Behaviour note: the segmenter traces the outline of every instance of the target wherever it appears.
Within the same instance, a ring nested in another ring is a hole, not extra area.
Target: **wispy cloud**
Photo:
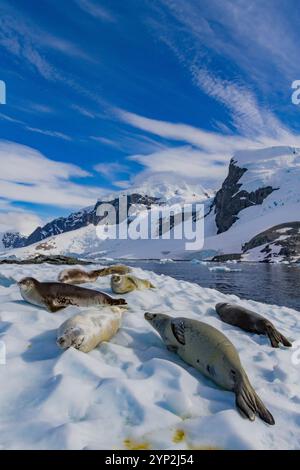
[[[7,115],[3,113],[0,113],[0,119],[4,120],[8,122],[16,124],[22,125],[26,124],[24,122],[20,120]]]
[[[79,59],[82,59],[87,61],[94,62],[94,60],[88,53],[81,49],[78,45],[71,42],[65,39],[49,34],[44,33],[39,39],[41,45],[49,49],[53,49],[64,54],[65,55]]]
[[[300,146],[300,137],[288,131],[283,131],[274,137],[260,133],[254,138],[250,139],[246,136],[224,134],[220,132],[209,132],[185,124],[168,122],[151,119],[121,110],[115,111],[121,120],[132,126],[149,133],[180,143],[185,142],[190,145],[173,147],[141,154],[135,154],[127,158],[142,165],[144,169],[138,177],[139,182],[142,176],[146,181],[151,176],[155,174],[165,175],[167,179],[169,173],[193,182],[200,181],[204,186],[217,187],[226,175],[229,161],[235,151],[251,148],[258,148],[281,145],[291,145]],[[133,179],[134,185],[138,179]]]
[[[257,96],[258,89],[263,97],[267,88],[270,94],[274,93],[273,81],[276,74],[277,88],[283,97],[290,93],[287,78],[291,80],[297,72],[298,55],[297,38],[298,30],[297,23],[285,9],[283,2],[265,2],[242,0],[230,0],[223,2],[216,0],[204,0],[198,3],[190,0],[158,0],[153,3],[155,14],[148,22],[154,33],[176,56],[181,64],[189,70],[192,82],[205,93],[226,107],[231,116],[233,126],[240,133],[251,137],[259,133],[275,137],[287,131],[282,123],[277,119],[272,110],[266,103],[261,103]],[[231,61],[232,67],[224,65],[225,60]],[[298,20],[300,15],[295,11]],[[280,91],[279,82],[283,85]]]
[[[297,65],[298,49],[297,44],[299,17],[298,9],[277,0],[264,2],[255,0],[251,2],[247,0],[204,0],[197,2],[190,0],[158,0],[154,2],[156,17],[162,16],[166,20],[168,15],[169,21],[157,21],[155,26],[159,28],[161,38],[175,46],[178,37],[183,38],[182,45],[190,48],[192,54],[198,53],[205,59],[207,50],[214,51],[216,55],[228,58],[237,64],[248,74],[257,79],[270,77],[270,72],[274,66],[279,74],[290,78],[293,73],[297,72]],[[170,22],[169,14],[173,22]],[[177,34],[180,29],[181,35]]]
[[[4,10],[0,18],[0,46],[4,47],[9,52],[18,58],[27,62],[44,78],[51,81],[56,81],[61,79],[61,75],[51,63],[45,59],[39,49],[40,42],[36,41],[32,33],[34,29],[27,26],[25,22],[21,20],[17,20],[10,15],[8,15]]]
[[[124,174],[129,174],[130,172],[129,167],[126,165],[122,163],[118,162],[109,162],[105,163],[100,163],[95,166],[94,167],[95,172],[96,171],[108,179],[114,179],[117,175]]]
[[[100,136],[90,136],[90,139],[96,142],[98,142],[104,145],[111,146],[111,147],[120,148],[120,144],[117,142],[108,138]]]
[[[30,109],[35,112],[40,113],[46,114],[50,114],[54,112],[53,108],[50,107],[42,104],[36,103],[31,102],[29,105]]]
[[[127,180],[118,180],[113,182],[113,185],[121,189],[127,189],[133,185],[133,181]]]
[[[74,178],[86,178],[90,176],[88,172],[75,165],[52,160],[46,157],[38,151],[29,147],[11,142],[0,141],[0,164],[2,169],[0,177],[0,197],[10,201],[28,202],[67,208],[81,207],[93,204],[98,197],[105,192],[99,188],[86,185],[75,184],[72,180]]]
[[[71,109],[72,109],[82,115],[89,118],[94,119],[97,117],[95,113],[92,112],[86,108],[75,104],[73,104],[72,106],[71,104]]]
[[[220,181],[224,176],[227,170],[228,156],[226,161],[223,154],[209,154],[193,148],[189,146],[183,146],[158,152],[148,155],[133,155],[128,158],[143,165],[147,170],[144,174],[145,180],[149,173],[154,174],[163,173],[167,175],[172,174],[183,177],[185,181],[201,182],[206,181],[210,181],[210,185],[217,180]]]
[[[152,138],[147,135],[135,132],[129,132],[123,128],[122,131],[114,135],[114,139],[102,136],[90,136],[90,139],[102,145],[112,147],[126,154],[136,152],[148,153],[160,150],[167,148],[166,143],[158,142],[158,140]],[[119,119],[123,111],[112,109],[112,113],[115,119],[116,113]],[[139,126],[134,126],[137,128]]]
[[[91,0],[75,0],[75,1],[80,8],[87,13],[93,17],[104,21],[112,22],[116,21],[114,16],[113,16],[109,10],[102,6]]]
[[[19,61],[22,68],[26,66],[36,74],[37,73],[46,80],[50,82],[63,84],[68,87],[72,88],[75,92],[101,106],[106,106],[107,104],[99,95],[97,92],[91,92],[90,88],[81,85],[80,80],[75,78],[74,73],[72,75],[68,73],[55,63],[53,61],[53,57],[48,53],[54,50],[70,56],[91,61],[95,60],[89,56],[76,45],[64,39],[52,35],[47,32],[42,30],[28,18],[4,4],[0,6],[0,44],[4,49],[15,57]]]
[[[212,97],[224,105],[231,113],[234,127],[242,134],[257,138],[260,135],[273,137],[277,137],[287,130],[283,125],[269,110],[259,106],[258,102],[254,94],[250,91],[249,87],[235,82],[220,78],[206,70],[193,65],[191,70],[195,83],[208,95]]]
[[[0,113],[0,119],[4,120],[11,123],[16,124],[31,132],[33,132],[38,133],[43,135],[61,139],[68,141],[71,141],[72,139],[73,138],[59,131],[52,130],[46,129],[42,129],[29,126],[23,121],[16,119],[6,115],[7,114]],[[44,112],[46,111],[41,111]]]
[[[174,123],[152,119],[122,110],[115,110],[120,119],[134,127],[158,136],[176,141],[185,141],[197,147],[211,151],[221,151],[225,154],[239,148],[253,144],[253,141],[244,137],[230,135],[230,136],[219,133],[207,131],[188,125],[181,123]]]
[[[43,135],[57,138],[62,139],[67,141],[71,141],[72,139],[71,137],[61,132],[57,131],[47,130],[26,126],[25,128],[30,131],[33,132],[38,133]]]

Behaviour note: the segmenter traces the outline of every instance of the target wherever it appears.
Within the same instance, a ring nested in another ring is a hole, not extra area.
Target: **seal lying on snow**
[[[123,306],[127,305],[125,299],[115,299],[106,294],[101,292],[72,285],[52,282],[40,282],[33,278],[28,277],[23,279],[18,283],[22,297],[26,301],[37,306],[45,307],[51,312],[55,312],[63,308],[73,305],[81,307],[91,307],[103,305],[108,305]]]
[[[259,314],[240,306],[227,303],[218,303],[216,306],[216,310],[222,321],[229,324],[236,326],[248,332],[255,333],[268,336],[270,340],[272,347],[278,348],[280,343],[287,347],[291,347],[292,345],[275,327],[270,321]]]
[[[138,278],[132,275],[126,275],[122,276],[115,273],[111,278],[111,287],[113,292],[117,294],[124,294],[136,290],[155,288],[150,281],[143,279]]]
[[[132,269],[124,265],[114,265],[110,266],[96,270],[88,272],[80,269],[66,269],[59,274],[58,278],[59,282],[70,284],[79,284],[91,282],[95,282],[98,278],[98,277],[102,277],[114,274],[128,274]]]
[[[274,418],[264,405],[251,385],[246,373],[242,367],[238,353],[232,343],[223,334],[213,327],[205,323],[190,319],[184,318],[171,318],[169,315],[145,313],[145,318],[159,333],[169,350],[176,352],[183,360],[194,367],[221,387],[227,390],[234,392],[236,397],[236,405],[240,413],[253,422],[257,413],[263,421],[271,425],[275,424]]]
[[[83,352],[88,352],[97,347],[101,342],[108,341],[116,334],[121,324],[122,314],[122,309],[118,307],[105,307],[99,311],[95,309],[81,314],[76,315],[70,318],[63,323],[58,330],[57,339],[57,343],[60,348],[65,349],[73,347]]]

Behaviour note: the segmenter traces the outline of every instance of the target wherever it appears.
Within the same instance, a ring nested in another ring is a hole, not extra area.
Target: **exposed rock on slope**
[[[1,259],[0,261],[0,265],[7,264],[18,264],[22,265],[33,264],[41,264],[45,263],[55,265],[88,265],[93,263],[85,260],[81,260],[77,258],[59,255],[55,256],[50,256],[38,255],[32,258],[22,259],[13,258]]]
[[[283,261],[295,262],[300,260],[300,222],[294,222],[277,225],[255,236],[248,242],[243,245],[243,258],[250,258],[250,260],[254,250],[259,251],[259,253],[255,256],[260,258],[259,260],[264,262]]]
[[[248,207],[261,204],[276,188],[269,186],[262,187],[250,192],[241,189],[242,185],[239,181],[246,171],[247,173],[247,168],[242,168],[238,166],[236,161],[233,158],[230,163],[228,175],[223,184],[221,189],[217,192],[214,203],[216,217],[215,217],[218,233],[226,232],[238,219],[238,214],[244,209]]]
[[[26,238],[27,237],[23,237],[19,232],[6,232],[3,236],[2,241],[4,248],[8,248],[15,247],[24,246],[24,245]]]

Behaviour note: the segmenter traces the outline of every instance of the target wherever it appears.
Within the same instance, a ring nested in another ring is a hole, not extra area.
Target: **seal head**
[[[40,284],[37,280],[31,277],[26,277],[19,281],[18,284],[22,298],[27,302],[31,303],[37,306],[42,306],[44,305],[44,301],[42,297],[39,292],[39,288]]]
[[[62,349],[66,349],[71,347],[72,346],[76,349],[80,349],[81,346],[84,340],[84,331],[82,328],[78,327],[69,327],[71,328],[65,330],[62,336],[57,337],[57,345]]]

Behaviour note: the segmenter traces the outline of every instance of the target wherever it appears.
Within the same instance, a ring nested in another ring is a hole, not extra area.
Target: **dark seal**
[[[273,348],[278,348],[280,343],[287,347],[291,347],[292,345],[275,327],[268,319],[257,313],[237,305],[226,303],[218,303],[215,308],[222,321],[231,325],[236,326],[247,332],[254,333],[261,335],[266,335],[270,341]]]

